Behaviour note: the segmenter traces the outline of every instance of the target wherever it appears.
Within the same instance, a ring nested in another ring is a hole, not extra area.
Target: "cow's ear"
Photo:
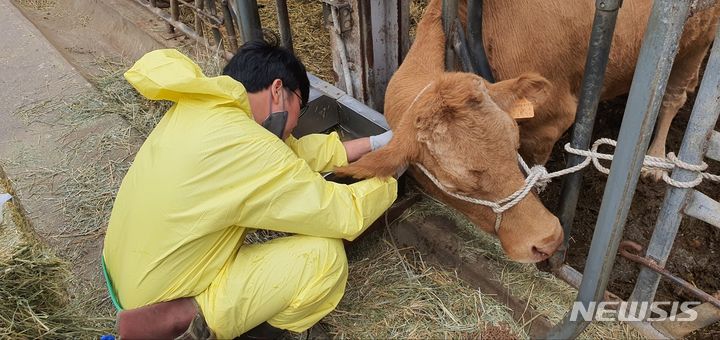
[[[535,106],[542,104],[548,97],[551,85],[549,81],[545,78],[536,73],[526,73],[515,79],[513,90],[517,97],[516,101],[524,99],[531,102]]]
[[[533,117],[534,113],[534,108],[543,103],[547,98],[550,91],[551,85],[548,80],[536,73],[525,73],[519,77],[488,85],[488,92],[493,100],[499,107],[507,112],[515,119],[525,119]]]
[[[388,144],[375,151],[369,152],[356,161],[346,166],[337,168],[333,171],[340,177],[352,177],[358,179],[362,179],[376,177],[388,177],[396,175],[402,169],[408,166],[413,158],[413,148],[409,144],[411,136],[406,136],[400,131],[395,131],[393,137]]]

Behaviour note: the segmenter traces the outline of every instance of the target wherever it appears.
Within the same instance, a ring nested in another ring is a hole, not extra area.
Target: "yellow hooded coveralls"
[[[194,297],[210,327],[218,338],[233,338],[266,320],[275,327],[302,332],[336,307],[344,292],[347,275],[347,263],[341,239],[353,240],[387,209],[396,198],[397,182],[393,179],[371,179],[348,185],[326,182],[319,173],[347,164],[347,156],[337,134],[306,136],[298,140],[291,137],[284,143],[253,120],[246,92],[242,84],[227,76],[207,78],[189,58],[174,50],[159,50],[145,54],[124,76],[143,96],[153,100],[168,100],[174,102],[139,150],[117,194],[106,235],[103,254],[108,275],[121,305],[129,309],[184,297]],[[242,245],[248,228],[272,230],[298,234],[261,244]]]

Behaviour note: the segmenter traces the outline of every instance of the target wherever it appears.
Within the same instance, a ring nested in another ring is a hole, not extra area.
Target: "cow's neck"
[[[442,19],[441,0],[432,0],[428,5],[425,14],[419,23],[417,29],[417,36],[408,54],[403,63],[409,64],[410,68],[418,71],[414,75],[425,74],[434,78],[437,74],[445,71],[445,48],[446,38],[443,30]]]

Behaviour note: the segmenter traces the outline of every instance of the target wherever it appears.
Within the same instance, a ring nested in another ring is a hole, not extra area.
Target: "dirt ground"
[[[686,217],[682,222],[666,268],[678,276],[711,294],[720,291],[720,230],[704,222]],[[585,264],[602,198],[607,176],[594,170],[588,170],[585,175],[570,244],[567,261],[572,266],[582,272]],[[664,183],[657,183],[642,178],[638,185],[628,217],[623,239],[634,241],[646,247],[652,235],[658,214],[661,208],[667,187]],[[601,103],[598,113],[593,140],[604,137],[617,139],[627,98],[621,97],[611,101]],[[619,256],[615,262],[609,283],[608,290],[625,299],[632,293],[640,266]],[[667,151],[678,151],[692,108],[695,97],[692,94],[673,122],[668,138]],[[661,280],[655,300],[672,301],[698,301],[693,295],[666,280]],[[564,166],[564,152],[560,149],[569,139],[568,133],[556,144],[552,157],[548,165],[549,169],[556,169]],[[553,210],[557,207],[561,181],[556,181],[549,186],[542,196],[547,206]],[[697,188],[711,198],[720,199],[720,183],[704,182]],[[703,330],[702,337],[720,337],[720,323]],[[720,164],[707,159],[710,173],[720,173]]]

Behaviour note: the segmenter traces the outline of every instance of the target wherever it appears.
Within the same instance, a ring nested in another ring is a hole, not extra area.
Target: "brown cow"
[[[388,146],[370,154],[337,172],[355,177],[388,176],[407,164],[422,163],[449,191],[486,200],[500,200],[523,186],[523,175],[516,163],[517,148],[529,163],[545,163],[554,144],[573,122],[594,10],[595,1],[523,0],[511,1],[485,0],[484,38],[493,72],[501,82],[490,84],[473,74],[444,72],[445,37],[442,30],[440,0],[432,0],[418,26],[416,39],[405,60],[388,85],[385,103],[385,115],[396,135]],[[720,9],[718,4],[712,9],[695,15],[689,20],[669,82],[658,125],[658,132],[649,153],[662,156],[669,123],[686,98],[686,92],[696,86],[699,66],[709,46]],[[562,240],[562,231],[557,219],[543,206],[534,193],[504,213],[498,236],[508,257],[521,262],[535,262],[545,258],[556,250]],[[606,99],[628,92],[651,5],[649,0],[626,2],[620,11],[602,97]],[[415,169],[409,171],[427,191],[465,214],[481,229],[492,233],[496,215],[488,208],[461,201],[446,194]],[[535,118],[520,122],[520,128],[507,114],[508,108],[521,97],[529,100],[535,105]],[[467,3],[460,1],[460,12],[463,17]],[[422,95],[417,95],[430,84]]]

